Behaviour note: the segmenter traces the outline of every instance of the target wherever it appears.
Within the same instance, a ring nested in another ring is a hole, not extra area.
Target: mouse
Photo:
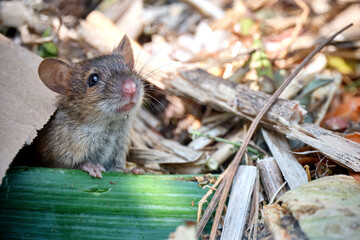
[[[143,79],[134,69],[134,58],[129,38],[125,35],[116,48],[109,54],[81,61],[76,63],[61,59],[47,58],[42,61],[38,68],[38,73],[41,80],[49,89],[59,94],[56,111],[51,121],[39,133],[34,143],[34,149],[43,166],[57,168],[80,169],[88,173],[91,177],[102,178],[102,172],[111,171],[126,171],[126,158],[130,142],[130,130],[133,121],[142,103],[144,92]]]

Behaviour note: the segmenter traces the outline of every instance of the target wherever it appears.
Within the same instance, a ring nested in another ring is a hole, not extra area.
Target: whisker
[[[139,48],[139,50],[137,56],[135,60],[134,67],[135,70],[140,56],[141,51],[142,53],[142,48]]]
[[[165,110],[165,107],[159,100],[152,96],[148,94],[147,93],[145,97],[148,97],[154,100],[159,104],[160,104],[163,109]]]
[[[146,96],[150,98],[144,98],[144,102],[150,104],[148,105],[152,108],[151,109],[159,113],[163,119],[165,118],[165,114],[164,116],[163,110],[165,110],[165,108],[163,104],[158,100],[152,96],[150,95],[148,95]],[[160,105],[163,109],[162,111],[159,106],[158,106],[151,101],[154,100],[160,104]]]
[[[170,62],[165,64],[164,64],[154,69],[145,75],[144,78],[146,79],[152,75],[150,74],[152,74],[156,71],[160,70],[161,68],[174,64]]]
[[[164,115],[160,109],[152,102],[148,99],[144,99],[144,104],[148,106],[151,110],[156,112],[160,114],[160,118],[164,118]]]
[[[141,75],[142,72],[145,67],[157,56],[162,52],[165,50],[163,49],[161,50],[160,50],[154,54],[153,53],[150,57],[144,64],[139,71],[139,75]]]
[[[142,46],[140,49],[139,47],[139,51],[135,60],[134,67],[135,70],[140,56],[140,54],[143,50]],[[145,39],[144,39],[143,43],[146,43],[149,38],[149,35],[146,35]]]
[[[147,86],[146,91],[145,89],[146,93],[157,94],[163,95],[167,95],[169,93],[165,90],[163,90],[158,88],[154,89],[152,89],[148,88],[152,86]]]

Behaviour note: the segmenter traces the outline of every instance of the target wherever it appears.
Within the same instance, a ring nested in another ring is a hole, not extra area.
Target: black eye
[[[98,74],[94,73],[95,74],[91,74],[88,79],[88,83],[89,87],[92,87],[97,84],[100,80],[100,76]]]

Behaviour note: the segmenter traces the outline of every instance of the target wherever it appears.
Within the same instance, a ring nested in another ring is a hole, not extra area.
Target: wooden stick
[[[290,40],[282,53],[280,53],[279,57],[280,59],[285,57],[287,54],[291,46],[299,35],[300,32],[309,15],[310,11],[310,9],[306,3],[302,0],[294,0],[294,1],[302,10],[302,12],[296,23],[294,30],[293,30],[291,35]]]
[[[309,55],[304,59],[301,63],[283,83],[271,97],[265,106],[261,110],[254,120],[250,126],[247,134],[242,145],[231,164],[228,166],[229,170],[227,174],[226,174],[222,183],[219,187],[224,189],[220,196],[215,196],[221,192],[217,191],[212,201],[210,202],[216,201],[216,199],[220,199],[212,227],[210,235],[210,240],[215,240],[217,230],[227,197],[229,191],[235,174],[238,166],[242,157],[251,138],[255,131],[258,124],[259,124],[260,120],[265,114],[277,99],[281,93],[291,81],[310,60],[326,45],[330,42],[338,35],[353,25],[354,24],[350,24],[334,34],[320,45]],[[197,234],[202,232],[203,228],[200,232],[197,228]],[[204,217],[206,213],[205,210]],[[197,237],[201,236],[199,234]],[[225,185],[224,187],[221,185]]]
[[[298,162],[293,153],[290,152],[290,146],[287,141],[285,137],[276,133],[271,133],[265,129],[261,129],[264,139],[268,146],[274,158],[290,188],[293,189],[298,186],[304,184],[308,182],[308,180],[306,172],[300,163]]]
[[[277,195],[276,199],[277,199],[286,192],[285,190],[281,190],[278,195],[276,193],[277,191],[284,182],[281,172],[276,162],[273,157],[267,157],[265,158],[257,161],[257,164],[260,171],[260,174],[261,180],[263,184],[265,192],[269,201],[276,195]]]
[[[257,240],[258,225],[259,209],[259,204],[260,184],[260,175],[259,170],[258,168],[257,173],[255,185],[254,192],[253,197],[254,195],[254,199],[253,203],[255,204],[255,211],[252,222],[253,227],[253,231],[252,240]]]
[[[222,234],[220,240],[234,239],[241,239],[242,234],[245,226],[247,213],[250,207],[252,192],[253,194],[257,173],[257,169],[253,166],[245,166],[243,165],[238,168],[236,175],[234,179],[234,184],[232,189],[232,193],[230,197],[226,215]]]
[[[218,7],[212,2],[204,0],[182,0],[197,9],[201,13],[205,16],[207,17],[211,17],[217,19],[219,19],[225,16],[225,11],[222,9]]]
[[[282,190],[283,188],[287,183],[286,180],[277,190],[274,194],[272,198],[270,199],[269,204],[272,204],[275,200],[278,195]]]

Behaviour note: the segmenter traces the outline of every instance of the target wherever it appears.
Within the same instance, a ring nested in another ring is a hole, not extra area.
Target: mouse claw
[[[144,169],[139,167],[136,167],[132,169],[131,172],[136,175],[141,175],[145,173],[145,170]]]
[[[102,176],[101,172],[106,172],[106,171],[103,166],[99,165],[101,164],[96,164],[89,162],[87,162],[80,165],[79,168],[80,169],[88,173],[92,177],[102,178]]]

